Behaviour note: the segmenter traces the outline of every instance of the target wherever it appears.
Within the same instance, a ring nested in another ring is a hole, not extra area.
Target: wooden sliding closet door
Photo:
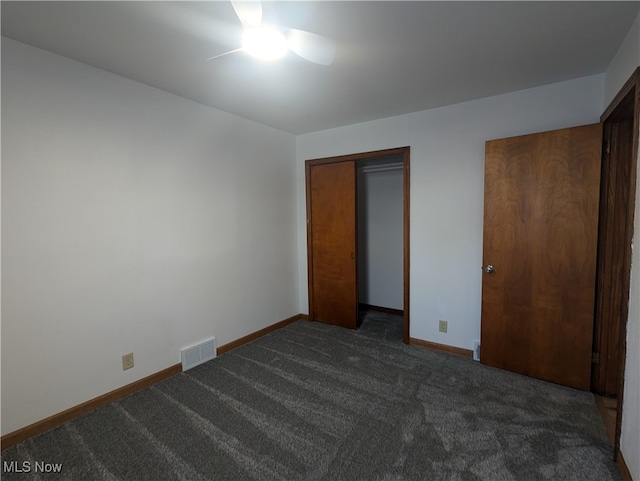
[[[356,161],[351,161],[332,163],[307,164],[307,199],[308,247],[310,256],[309,275],[310,319],[353,329],[357,328],[358,308],[357,286],[356,183]]]
[[[602,125],[591,125],[486,142],[485,160],[484,269],[482,291],[481,363],[584,390],[590,388],[598,225]]]

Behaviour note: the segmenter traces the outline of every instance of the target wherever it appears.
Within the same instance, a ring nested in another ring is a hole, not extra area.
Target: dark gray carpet
[[[354,481],[445,480],[619,480],[598,411],[590,394],[482,366],[473,361],[377,338],[368,328],[357,332],[323,324],[300,321],[204,364],[2,452],[3,480],[57,479],[82,480],[336,480]],[[35,462],[62,463],[60,474],[35,473]],[[9,472],[7,468],[12,461],[32,468],[30,473]]]
[[[361,334],[388,341],[402,342],[403,336],[403,319],[402,315],[391,314],[371,309],[361,308],[359,312],[361,325],[358,332]]]

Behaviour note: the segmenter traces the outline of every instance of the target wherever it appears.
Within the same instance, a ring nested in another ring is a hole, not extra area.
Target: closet
[[[389,304],[391,308],[403,313],[403,341],[409,341],[409,147],[400,148],[306,161],[308,283],[310,320],[319,321],[353,329],[358,327],[359,304]],[[396,284],[388,289],[390,283]]]
[[[357,171],[357,213],[358,283],[359,305],[370,308],[400,312],[403,308],[403,178],[404,169],[402,155],[388,158],[366,160],[359,163]]]

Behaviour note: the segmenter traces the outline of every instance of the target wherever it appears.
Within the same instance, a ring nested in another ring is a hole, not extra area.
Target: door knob
[[[490,264],[486,266],[485,271],[487,274],[491,274],[494,273],[495,270],[493,265]]]

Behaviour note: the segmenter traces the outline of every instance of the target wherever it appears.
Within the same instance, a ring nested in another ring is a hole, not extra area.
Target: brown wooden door
[[[481,363],[584,390],[590,387],[595,286],[602,124],[584,126],[486,142],[483,265],[481,343]],[[488,265],[493,265],[493,273],[485,272]]]
[[[596,281],[596,299],[594,341],[595,360],[592,371],[592,391],[605,395],[615,396],[618,391],[619,372],[620,334],[628,316],[628,302],[633,232],[633,210],[635,205],[634,186],[635,173],[634,164],[636,160],[633,153],[633,96],[628,96],[622,115],[626,118],[608,120],[603,123],[605,148],[602,165],[601,200],[599,235],[598,274]]]
[[[357,327],[358,311],[356,249],[356,161],[332,163],[307,164],[308,247],[310,252],[309,277],[310,319],[354,329]]]

